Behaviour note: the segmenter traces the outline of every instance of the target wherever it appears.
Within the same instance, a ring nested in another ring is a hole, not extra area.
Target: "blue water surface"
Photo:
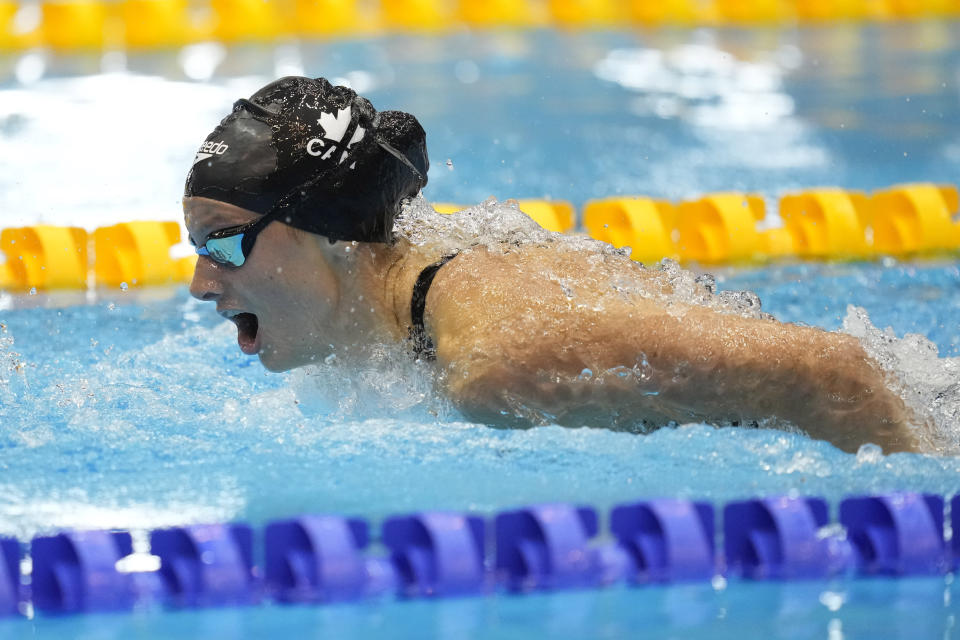
[[[86,640],[204,638],[393,638],[522,639],[537,637],[568,639],[645,637],[670,639],[709,638],[736,640],[746,637],[781,639],[816,638],[950,638],[956,634],[956,587],[941,578],[910,578],[899,580],[860,580],[843,582],[735,583],[717,591],[709,585],[633,588],[618,587],[600,591],[581,591],[429,601],[382,602],[323,606],[262,606],[257,608],[122,614],[104,614],[65,618],[45,618],[26,623],[0,620],[0,633],[10,632],[15,638],[82,638]]]
[[[849,494],[905,489],[953,494],[960,472],[958,458],[905,454],[861,459],[804,436],[771,431],[688,426],[641,436],[598,429],[541,428],[509,432],[460,421],[431,421],[427,417],[343,419],[301,414],[288,388],[289,375],[269,374],[235,348],[235,331],[180,289],[165,292],[166,300],[136,300],[136,292],[63,308],[32,307],[7,310],[3,319],[24,370],[6,386],[0,412],[0,521],[6,533],[23,537],[64,527],[147,528],[191,522],[245,520],[256,524],[303,512],[334,512],[372,518],[424,508],[466,509],[485,514],[526,503],[564,499],[605,508],[626,500],[658,496],[693,497],[715,501],[795,491],[836,501]],[[836,583],[762,586],[736,583],[716,592],[710,585],[458,601],[440,604],[384,602],[326,609],[270,607],[219,612],[139,613],[134,615],[8,623],[37,637],[60,637],[66,628],[93,638],[209,637],[269,637],[268,630],[316,628],[316,635],[422,637],[513,637],[536,630],[560,637],[621,637],[637,624],[668,637],[734,637],[748,623],[771,637],[819,637],[838,627],[857,637],[910,637],[912,612],[922,610],[932,634],[949,629],[956,611],[950,583],[940,578],[914,581],[869,580]],[[955,328],[946,329],[938,322],[960,303],[960,274],[953,264],[889,266],[865,265],[802,265],[721,274],[722,288],[750,286],[762,293],[769,310],[784,317],[834,328],[843,312],[837,300],[857,303],[898,332],[919,331],[931,336],[945,353],[956,352]],[[892,292],[909,290],[923,297],[930,313],[915,315],[910,299],[893,302]],[[38,295],[19,303],[52,304]]]

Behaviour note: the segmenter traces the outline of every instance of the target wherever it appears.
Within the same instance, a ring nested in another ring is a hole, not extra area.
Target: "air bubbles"
[[[742,315],[749,316],[755,311],[760,311],[761,307],[761,302],[757,294],[751,291],[723,291],[718,296],[721,302],[729,308],[736,311]]]
[[[405,344],[369,344],[355,347],[353,351],[342,349],[329,355],[319,364],[300,368],[291,373],[291,385],[302,411],[308,415],[316,413],[329,420],[378,418],[387,415],[417,420],[422,424],[433,424],[437,419],[449,418],[452,410],[448,399],[434,388],[438,371],[431,365],[412,360]]]
[[[491,197],[482,203],[451,214],[440,214],[421,196],[417,196],[404,206],[395,226],[396,233],[418,246],[432,245],[441,250],[457,250],[469,245],[486,244],[492,247],[510,243],[518,244],[527,242],[542,243],[558,240],[561,236],[545,230],[517,208],[515,202],[500,202]]]
[[[122,292],[127,292],[129,288],[129,285],[125,282],[121,282],[120,284],[120,288]]]
[[[705,288],[709,293],[714,294],[716,293],[716,278],[711,274],[705,273],[699,275],[695,278],[695,282]]]
[[[454,165],[452,159],[448,158],[445,163],[448,169],[448,170],[453,171],[454,167]]]
[[[876,464],[883,460],[883,454],[882,449],[879,445],[872,443],[866,443],[860,446],[856,454],[857,465]]]
[[[658,265],[658,269],[663,275],[667,286],[661,296],[665,301],[701,305],[722,313],[734,314],[749,318],[768,319],[773,317],[761,311],[761,299],[752,291],[725,291],[717,293],[716,278],[710,274],[701,274],[696,276],[691,272],[681,268],[674,260],[664,259]]]
[[[37,295],[37,291],[36,287],[31,287],[31,288],[29,291],[29,295],[33,296]]]
[[[907,334],[899,339],[891,329],[881,330],[875,327],[864,309],[848,304],[846,316],[843,321],[842,331],[857,338],[865,351],[887,374],[888,386],[899,395],[915,417],[915,435],[925,448],[934,448],[945,454],[956,454],[960,449],[960,385],[960,358],[940,358],[937,346],[920,334]],[[865,462],[874,462],[875,451],[861,448]],[[860,451],[857,460],[862,460]]]

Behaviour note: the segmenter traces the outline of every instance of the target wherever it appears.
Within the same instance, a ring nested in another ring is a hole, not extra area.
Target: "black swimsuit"
[[[413,288],[411,303],[411,325],[409,333],[415,356],[419,359],[431,361],[436,359],[436,349],[431,337],[427,334],[424,324],[424,316],[427,293],[438,270],[459,253],[455,252],[442,257],[439,261],[428,266],[422,270]]]

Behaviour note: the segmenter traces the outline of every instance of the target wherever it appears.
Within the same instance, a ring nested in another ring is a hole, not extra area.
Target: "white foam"
[[[891,377],[893,388],[920,420],[923,434],[938,452],[954,454],[960,452],[960,357],[941,358],[936,345],[924,336],[917,334],[907,334],[898,339],[891,328],[881,330],[875,327],[864,309],[848,304],[846,316],[843,321],[842,331],[858,338],[866,351]]]
[[[484,244],[552,242],[563,236],[546,231],[520,210],[516,200],[500,202],[492,197],[479,204],[467,208],[454,214],[439,214],[421,195],[405,205],[395,224],[395,234],[417,246],[435,246],[453,250]]]
[[[498,201],[492,197],[479,204],[453,214],[438,214],[424,198],[418,197],[405,206],[395,228],[397,235],[418,246],[428,246],[448,252],[476,246],[499,247],[505,245],[550,245],[561,251],[580,253],[590,266],[607,278],[605,289],[595,293],[655,298],[667,304],[682,303],[709,307],[719,312],[754,318],[772,318],[761,311],[760,297],[750,291],[725,291],[717,294],[715,280],[710,274],[698,274],[682,268],[674,261],[665,259],[651,269],[629,259],[630,248],[616,248],[583,235],[554,233],[541,227],[521,210],[516,200]],[[572,267],[569,271],[543,274],[555,281],[568,284],[571,299],[582,276]],[[654,284],[639,275],[644,271],[655,274]]]
[[[427,362],[414,359],[406,345],[375,344],[355,349],[353,353],[332,354],[322,363],[299,368],[290,374],[290,385],[300,410],[307,416],[324,416],[328,420],[363,420],[392,416],[432,423],[450,418],[454,413],[448,399],[437,392],[436,387],[442,373]]]

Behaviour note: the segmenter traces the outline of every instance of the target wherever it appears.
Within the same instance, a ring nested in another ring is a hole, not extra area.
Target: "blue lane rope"
[[[779,496],[731,502],[722,506],[722,547],[716,542],[717,518],[711,503],[677,499],[653,499],[615,506],[609,514],[609,527],[602,537],[597,509],[562,503],[536,505],[498,513],[491,521],[468,513],[426,512],[390,517],[381,524],[379,541],[386,552],[370,552],[370,525],[366,520],[330,515],[309,515],[268,523],[263,532],[263,567],[254,563],[254,528],[240,523],[186,526],[152,531],[149,536],[154,565],[147,570],[132,569],[125,559],[134,558],[131,533],[114,531],[68,531],[34,538],[29,546],[33,569],[29,578],[21,573],[24,545],[12,538],[0,538],[0,616],[16,616],[32,610],[56,614],[131,609],[153,603],[170,607],[247,606],[266,601],[285,603],[319,603],[389,596],[405,598],[481,595],[501,590],[515,592],[713,580],[716,576],[756,580],[816,579],[837,576],[889,576],[940,575],[960,569],[960,535],[945,536],[945,498],[935,495],[905,492],[846,498],[839,505],[839,522],[830,523],[827,501],[813,497]],[[950,501],[950,531],[960,532],[960,494]]]

